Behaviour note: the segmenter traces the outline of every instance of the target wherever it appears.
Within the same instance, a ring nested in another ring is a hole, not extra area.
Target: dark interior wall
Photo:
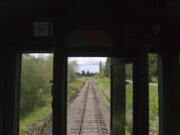
[[[133,67],[133,133],[135,133],[138,135],[148,135],[149,133],[149,96],[148,75],[148,54],[147,49],[142,46],[141,50],[139,50],[133,64],[134,64]]]
[[[179,2],[175,0],[171,2],[170,0],[146,1],[135,0],[125,1],[120,1],[120,3],[115,3],[100,1],[101,2],[93,1],[89,2],[88,4],[83,1],[76,2],[71,0],[62,1],[59,5],[57,0],[53,0],[50,2],[46,0],[41,0],[37,1],[33,0],[29,1],[21,0],[12,1],[8,0],[6,1],[1,1],[0,4],[1,25],[0,38],[1,44],[0,48],[2,51],[0,59],[1,60],[0,67],[1,74],[0,75],[0,134],[7,135],[12,135],[13,133],[17,133],[17,124],[18,118],[14,119],[18,108],[15,99],[18,99],[18,95],[15,91],[18,87],[19,82],[15,79],[18,75],[20,68],[20,57],[16,52],[23,51],[29,51],[36,52],[40,51],[44,52],[55,51],[55,53],[59,53],[63,52],[63,57],[69,55],[101,55],[105,54],[117,56],[126,57],[130,54],[134,57],[139,50],[141,45],[145,46],[150,51],[157,52],[162,55],[162,75],[163,84],[162,88],[165,93],[162,93],[163,99],[162,101],[164,106],[163,111],[163,135],[179,135],[180,116],[180,112],[179,108],[180,104],[179,91],[180,86],[178,84],[179,77],[176,73],[178,69],[174,67],[178,65],[171,63],[175,58],[173,54],[180,50],[180,42],[179,38],[180,32],[179,18],[180,14]],[[91,46],[69,46],[68,48],[66,43],[71,34],[77,29],[88,30],[104,30],[112,40],[111,45],[106,48],[97,45]],[[41,38],[33,37],[32,32],[32,23],[38,18],[44,18],[54,23],[54,35],[51,37],[43,37]],[[143,87],[140,82],[142,81],[143,76],[137,73],[137,77],[139,77],[139,87]],[[160,29],[160,31],[156,28],[157,24]],[[58,47],[58,51],[54,49]],[[177,92],[174,92],[175,88]]]
[[[2,118],[0,121],[0,126],[1,124],[0,130],[1,134],[6,135],[10,135],[15,134],[17,135],[18,131],[18,113],[19,108],[18,104],[19,100],[20,72],[21,66],[20,67],[21,59],[21,55],[17,55],[19,54],[14,50],[8,50],[8,51],[1,53],[1,77],[1,83],[0,87],[1,97],[0,117]]]
[[[3,103],[3,99],[2,101],[3,97],[2,99],[3,95],[3,91],[2,93],[3,89],[3,84],[2,79],[3,81],[3,77],[1,74],[0,79],[0,134],[2,134],[2,129],[3,131],[2,125],[3,127],[2,123],[3,125],[3,110],[4,112]],[[0,71],[2,71],[3,62],[3,58],[1,54],[0,56],[0,60],[1,62],[0,67]]]
[[[56,0],[50,2],[46,1],[34,1],[34,0],[26,2],[21,0],[17,0],[8,5],[9,1],[5,1],[0,4],[5,6],[1,9],[4,14],[2,15],[1,30],[2,39],[7,41],[14,42],[14,46],[19,49],[34,48],[43,48],[46,50],[51,48],[51,41],[47,46],[48,41],[52,38],[39,39],[32,36],[32,23],[38,18],[44,18],[53,22],[54,24],[54,34],[53,38],[57,41],[62,40],[66,40],[69,35],[75,30],[81,27],[101,29],[108,33],[116,40],[116,46],[124,47],[125,46],[130,46],[135,48],[139,45],[131,45],[131,41],[138,38],[145,40],[150,48],[159,49],[165,48],[166,45],[171,44],[170,48],[174,46],[178,47],[179,39],[178,41],[179,29],[178,10],[173,9],[178,12],[174,15],[172,10],[172,2],[162,0],[154,1],[143,1],[138,0],[134,1],[123,1],[118,3],[114,3],[102,1],[92,1],[88,3],[81,1],[76,2],[71,0],[61,1],[58,5]],[[159,24],[160,28],[160,33],[157,35],[153,33],[152,28],[154,24]],[[29,43],[29,45],[25,44]]]
[[[163,122],[164,135],[175,134],[179,134],[179,122],[180,122],[178,118],[179,116],[178,106],[180,105],[177,99],[178,99],[177,89],[179,89],[178,84],[179,77],[177,73],[178,73],[178,65],[179,61],[178,56],[179,52],[177,52],[165,51],[162,55],[162,62],[163,70],[162,68],[163,74],[163,102]]]
[[[126,102],[125,104],[126,99],[125,78],[125,62],[124,64],[121,60],[123,59],[113,58],[111,60],[111,100],[112,98],[111,103],[111,128],[113,133],[120,134],[125,134],[125,128],[124,128],[126,125]],[[117,117],[117,116],[121,116],[122,117]],[[116,123],[115,121],[116,118]],[[122,124],[119,124],[120,123]]]

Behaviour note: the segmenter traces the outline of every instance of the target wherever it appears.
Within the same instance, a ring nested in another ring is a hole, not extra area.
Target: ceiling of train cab
[[[152,27],[158,25],[161,27],[161,31],[166,34],[159,38],[164,38],[168,36],[174,40],[180,39],[177,35],[179,35],[180,23],[180,4],[179,0],[130,0],[118,1],[116,4],[114,1],[94,0],[77,0],[79,1],[71,0],[9,0],[1,0],[0,3],[1,28],[6,30],[8,29],[12,31],[10,35],[11,35],[15,40],[18,32],[22,41],[22,36],[26,36],[26,37],[30,35],[30,27],[32,22],[35,18],[40,17],[47,18],[55,21],[56,25],[56,34],[60,34],[60,30],[65,32],[69,32],[81,27],[91,27],[95,28],[102,29],[111,34],[119,32],[119,34],[115,35],[118,39],[117,35],[124,35],[121,33],[125,33],[128,35],[139,35],[144,34],[146,39],[150,35],[146,34],[152,32]],[[5,32],[5,37],[10,34]]]
[[[66,10],[70,9],[75,10],[79,9],[83,9],[86,10],[82,12],[86,12],[89,8],[94,9],[98,9],[99,13],[103,11],[99,9],[103,9],[109,11],[111,10],[122,11],[117,14],[123,15],[127,15],[127,13],[135,14],[135,13],[139,12],[156,14],[156,15],[166,11],[166,15],[169,15],[173,17],[176,17],[180,15],[180,4],[179,0],[172,0],[174,1],[168,0],[134,0],[120,1],[116,3],[114,2],[108,1],[108,2],[101,0],[92,0],[86,1],[80,0],[76,1],[70,0],[50,0],[52,1],[46,0],[13,0],[15,1],[9,0],[1,0],[0,3],[0,11],[2,17],[1,20],[15,19],[16,17],[25,15],[27,16],[38,15],[58,13],[62,12],[62,10]]]

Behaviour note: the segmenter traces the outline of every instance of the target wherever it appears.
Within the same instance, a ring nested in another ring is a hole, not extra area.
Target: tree
[[[72,61],[68,63],[68,82],[72,82],[72,81],[76,80],[77,76],[76,74],[77,66],[77,62],[76,61]]]
[[[99,73],[102,73],[103,72],[103,68],[101,60],[99,63]]]
[[[106,60],[104,71],[104,75],[107,77],[110,77],[110,58],[109,56]]]
[[[125,70],[126,73],[126,79],[131,80],[133,80],[133,65],[131,64],[126,64],[125,67],[126,72]]]
[[[28,54],[23,54],[22,59],[22,64],[21,83],[20,102],[20,111],[21,115],[20,116],[22,117],[27,114],[31,112],[36,108],[44,105],[48,103],[50,103],[50,101],[48,100],[51,94],[50,90],[50,86],[49,81],[52,80],[53,62],[53,56],[51,55],[47,57],[47,59],[40,57],[37,58]]]
[[[86,74],[84,70],[81,72],[82,77],[83,76],[85,76],[85,74]]]
[[[87,74],[87,76],[90,76],[90,73],[88,69]]]
[[[149,81],[153,81],[153,77],[157,78],[155,77],[157,77],[157,55],[155,54],[149,54],[149,60],[148,58],[149,62],[148,65],[149,63]]]

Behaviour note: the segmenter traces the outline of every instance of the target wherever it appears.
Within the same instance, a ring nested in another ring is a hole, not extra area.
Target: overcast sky
[[[99,63],[101,60],[103,64],[105,63],[106,59],[106,57],[69,57],[68,60],[68,62],[75,60],[78,64],[77,71],[81,73],[83,70],[86,72],[89,70],[89,72],[96,73],[94,72],[99,72]]]
[[[50,55],[52,53],[30,53],[30,55],[37,57],[44,57],[44,58]]]
[[[103,64],[105,64],[106,58],[107,57],[68,57],[68,62],[75,60],[78,64],[77,71],[77,72],[81,72],[80,73],[84,70],[86,73],[89,69],[90,72],[95,73],[95,72],[99,72],[99,63],[101,60]],[[32,53],[34,54],[29,54],[34,56],[36,57],[40,57],[38,56],[45,57],[46,57],[50,54],[44,53]]]

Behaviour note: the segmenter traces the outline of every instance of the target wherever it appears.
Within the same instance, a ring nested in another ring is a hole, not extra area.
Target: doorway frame
[[[53,125],[61,125],[62,129],[57,129],[57,127],[53,128],[54,135],[63,134],[61,135],[66,135],[67,131],[67,80],[67,58],[70,57],[112,57],[129,59],[133,64],[135,66],[139,65],[138,68],[134,68],[133,69],[133,73],[138,69],[138,71],[141,66],[140,65],[144,63],[141,59],[139,60],[136,59],[143,58],[137,54],[141,53],[141,51],[138,51],[138,53],[134,53],[134,50],[130,50],[133,52],[129,54],[129,51],[120,51],[118,54],[116,50],[112,51],[108,49],[100,50],[96,49],[96,50],[92,49],[86,50],[88,49],[70,49],[67,51],[57,50],[54,54],[54,73],[59,73],[64,74],[58,79],[57,80],[58,76],[54,78],[54,82],[59,82],[59,84],[56,83],[56,86],[54,86],[54,91],[58,91],[58,89],[62,89],[61,93],[55,93],[60,97],[61,97],[61,105],[64,105],[63,109],[56,109],[58,110],[56,111],[60,113],[54,113],[55,114],[54,118]],[[149,103],[148,98],[148,86],[148,80],[146,80],[146,85],[143,86],[146,92],[146,96],[141,95],[142,97],[140,101],[137,97],[138,94],[133,94],[133,129],[134,135],[148,135],[149,133],[149,112],[148,107]],[[139,79],[138,81],[134,81],[133,88],[134,90],[135,88],[138,93],[142,87],[138,87],[138,86],[142,80]],[[144,108],[139,106],[138,104],[142,102],[142,101],[146,103],[146,108],[144,116],[143,113],[138,113],[140,112],[144,112],[143,110]],[[133,74],[134,79],[137,79],[139,76],[139,74]],[[60,103],[55,102],[55,106],[60,105]],[[146,70],[146,78],[148,78],[148,73]],[[62,117],[57,119],[58,115],[62,115],[60,116]],[[144,62],[148,61],[147,57],[143,57],[147,60]],[[61,63],[60,62],[58,66],[58,58]],[[145,52],[146,56],[149,52]],[[113,95],[111,95],[111,98],[113,98]],[[138,77],[135,78],[135,76],[138,76]],[[111,118],[111,122],[112,124],[112,120]],[[138,119],[134,119],[137,118],[138,116]],[[55,71],[58,70],[60,71]],[[57,81],[60,80],[62,81]]]

